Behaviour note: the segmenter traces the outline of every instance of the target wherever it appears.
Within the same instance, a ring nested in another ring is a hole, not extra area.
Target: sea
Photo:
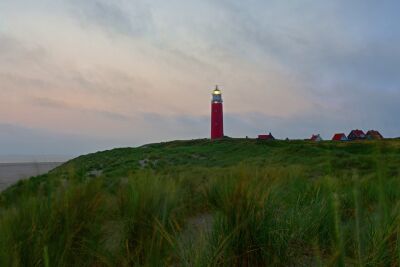
[[[23,179],[27,179],[33,176],[44,174],[55,168],[59,166],[73,157],[74,156],[46,155],[0,155],[0,191],[2,191],[8,187]]]

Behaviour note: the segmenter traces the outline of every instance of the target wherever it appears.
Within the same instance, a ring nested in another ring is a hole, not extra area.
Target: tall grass
[[[176,260],[170,252],[172,244],[166,237],[165,233],[169,234],[179,228],[182,223],[186,209],[184,201],[187,197],[180,184],[179,180],[173,180],[168,177],[148,176],[140,176],[129,180],[126,185],[122,186],[117,194],[118,218],[123,223],[123,229],[121,240],[124,244],[124,248],[121,258],[121,262],[131,265],[135,264],[157,266],[173,262]]]
[[[86,184],[72,185],[65,188],[57,188],[52,194],[47,196],[29,197],[20,201],[18,205],[2,212],[0,223],[1,248],[0,265],[5,266],[18,266],[41,265],[47,262],[51,265],[63,265],[63,263],[82,264],[87,261],[94,261],[101,234],[99,227],[103,221],[108,211],[106,196],[101,190],[98,182],[91,182]]]
[[[54,189],[49,195],[38,195],[34,197],[23,198],[16,204],[7,209],[1,211],[0,224],[0,266],[90,266],[94,265],[115,266],[126,265],[124,266],[141,265],[155,266],[175,260],[168,251],[170,245],[159,232],[172,230],[182,222],[182,216],[186,210],[184,204],[184,193],[178,181],[155,175],[149,175],[143,174],[121,180],[115,193],[111,193],[104,186],[101,179],[91,180],[81,183],[70,183]]]
[[[268,153],[282,159],[280,163],[266,158],[257,158],[252,165],[246,160],[222,167],[206,163],[196,164],[207,157],[208,142],[203,141],[191,164],[189,149],[175,144],[165,146],[177,149],[167,160],[160,158],[167,165],[127,172],[123,157],[113,162],[111,155],[105,159],[114,165],[99,177],[87,176],[86,164],[101,168],[105,163],[99,159],[103,154],[81,159],[87,162],[80,167],[70,164],[48,176],[42,176],[20,183],[0,195],[0,266],[398,266],[400,262],[400,182],[398,162],[400,157],[387,147],[369,148],[363,154],[364,144],[346,147],[346,151],[329,150],[332,144],[322,144],[320,148],[313,144],[299,143],[296,148],[279,143],[267,145]],[[179,160],[183,165],[167,164],[180,155],[186,157]],[[320,160],[303,158],[311,150]],[[155,148],[150,146],[148,153],[155,159]],[[237,152],[226,143],[220,143],[217,148],[225,147]],[[225,163],[235,161],[226,154]],[[111,153],[124,155],[125,149]],[[257,153],[263,152],[266,147],[258,148]],[[289,151],[291,159],[283,160]],[[390,155],[382,154],[386,150],[392,151]],[[127,156],[132,164],[134,156]],[[353,169],[347,158],[355,164]]]
[[[206,242],[202,241],[198,250],[209,251],[203,254],[203,258],[195,261],[221,266],[315,266],[319,264],[323,266],[343,266],[347,265],[366,266],[393,266],[399,264],[398,258],[399,195],[393,196],[392,186],[400,187],[399,177],[390,177],[382,184],[376,176],[367,178],[356,176],[352,179],[327,177],[312,181],[302,175],[301,169],[268,169],[256,171],[243,167],[233,169],[231,174],[214,179],[210,182],[207,194],[211,209],[215,215],[212,231],[206,235]],[[388,197],[395,198],[394,202],[383,201]],[[385,211],[391,211],[387,215]]]

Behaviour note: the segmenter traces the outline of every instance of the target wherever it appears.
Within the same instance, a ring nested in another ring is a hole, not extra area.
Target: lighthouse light
[[[218,87],[217,85],[216,88],[213,90],[212,95],[212,102],[215,103],[220,103],[224,102],[222,100],[222,96],[221,92]]]

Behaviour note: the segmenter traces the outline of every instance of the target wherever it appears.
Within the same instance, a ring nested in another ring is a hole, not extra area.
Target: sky
[[[323,1],[317,0],[284,1],[280,0],[87,0],[1,0],[0,5],[0,155],[76,155],[123,146],[137,146],[148,143],[180,139],[207,138],[210,133],[210,106],[211,92],[217,83],[223,92],[225,119],[225,134],[234,137],[254,136],[270,131],[277,138],[306,138],[318,132],[327,140],[336,132],[348,132],[352,129],[378,129],[387,137],[400,137],[400,22],[398,1],[352,0]]]

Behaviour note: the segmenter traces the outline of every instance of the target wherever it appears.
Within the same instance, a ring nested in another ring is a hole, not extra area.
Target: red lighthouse
[[[211,115],[211,139],[220,139],[224,137],[223,124],[223,104],[221,91],[217,88],[219,87],[217,85],[216,87],[212,94]]]

